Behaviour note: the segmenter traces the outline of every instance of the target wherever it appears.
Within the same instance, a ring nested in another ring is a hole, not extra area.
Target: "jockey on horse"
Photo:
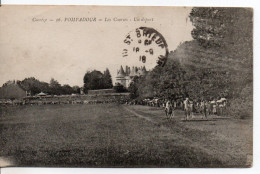
[[[171,102],[170,101],[169,99],[166,103],[165,110],[167,120],[169,117],[170,119],[173,118],[174,114],[173,116],[173,107]]]

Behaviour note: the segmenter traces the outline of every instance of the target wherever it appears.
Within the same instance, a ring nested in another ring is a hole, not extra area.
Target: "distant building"
[[[122,66],[121,66],[117,73],[116,79],[116,83],[120,83],[121,84],[125,87],[128,88],[130,84],[135,76],[142,76],[146,75],[148,71],[146,70],[145,66],[138,67],[134,67],[133,65],[132,70],[130,67],[126,66],[125,71]]]
[[[27,91],[14,81],[12,82],[14,83],[10,83],[3,85],[0,89],[0,98],[3,99],[21,99],[29,95],[29,93]]]

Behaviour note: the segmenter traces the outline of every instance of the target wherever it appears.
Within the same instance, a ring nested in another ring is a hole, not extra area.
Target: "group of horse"
[[[203,117],[207,119],[209,117],[207,116],[213,114],[216,115],[220,115],[218,116],[224,115],[227,107],[227,100],[224,98],[222,98],[218,100],[214,100],[210,101],[202,100],[198,102],[193,101],[186,98],[181,104],[185,114],[185,119],[187,120],[191,118],[194,118],[194,114],[197,113],[199,113],[203,115]],[[169,99],[165,104],[165,114],[167,119],[172,119],[174,116],[174,111],[177,107],[176,108],[177,104],[174,100],[172,103]]]
[[[151,99],[147,98],[148,99],[138,100],[134,100],[126,102],[126,104],[132,105],[136,105],[136,104],[140,105],[144,105],[154,107],[160,107],[164,108],[165,114],[167,119],[171,119],[174,118],[174,112],[177,108],[184,111],[185,118],[186,120],[194,118],[196,113],[197,114],[201,115],[205,118],[208,118],[209,115],[220,115],[218,116],[224,115],[227,107],[227,99],[225,98],[221,98],[217,100],[192,100],[188,98],[184,100],[179,99],[177,100],[168,100],[164,99],[154,98]]]

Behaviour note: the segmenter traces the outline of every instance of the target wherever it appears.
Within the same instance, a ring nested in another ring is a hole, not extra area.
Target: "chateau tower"
[[[131,68],[128,66],[126,66],[125,71],[122,66],[121,66],[119,70],[117,71],[116,82],[116,83],[120,83],[121,84],[125,87],[127,88],[131,85],[130,84],[135,76],[143,76],[147,74],[147,70],[146,70],[145,66],[138,67],[134,66]]]

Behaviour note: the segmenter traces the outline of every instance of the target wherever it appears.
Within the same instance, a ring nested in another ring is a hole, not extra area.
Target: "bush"
[[[113,88],[115,91],[116,92],[118,93],[127,92],[127,90],[122,84],[118,83],[117,82]]]
[[[246,87],[241,90],[241,92],[240,96],[231,101],[230,105],[228,109],[228,114],[231,116],[242,119],[252,118],[253,116],[253,95],[252,84],[248,84]]]

